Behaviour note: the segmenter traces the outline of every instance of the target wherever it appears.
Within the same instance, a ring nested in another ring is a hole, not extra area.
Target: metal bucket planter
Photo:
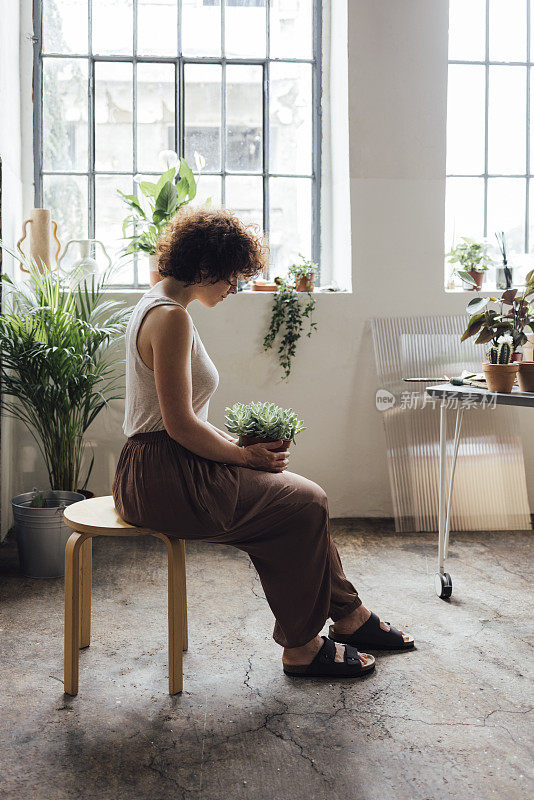
[[[29,504],[37,493],[34,491],[18,495],[12,499],[12,503],[21,569],[26,576],[39,578],[60,577],[64,576],[65,545],[73,531],[64,523],[63,512],[66,506],[85,499],[83,494],[71,491],[50,490],[42,492],[47,507],[33,509]]]

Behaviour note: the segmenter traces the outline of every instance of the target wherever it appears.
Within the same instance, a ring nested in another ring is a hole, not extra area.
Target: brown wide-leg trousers
[[[225,464],[200,457],[183,447],[164,431],[129,436],[121,452],[112,488],[116,509],[121,517],[132,524],[184,538],[228,544],[248,553],[259,575],[267,600],[276,619],[273,637],[283,647],[298,647],[313,639],[322,629],[328,617],[335,621],[345,616],[361,604],[357,591],[344,574],[336,547],[330,535],[327,495],[319,485],[304,477],[288,471],[274,473]]]

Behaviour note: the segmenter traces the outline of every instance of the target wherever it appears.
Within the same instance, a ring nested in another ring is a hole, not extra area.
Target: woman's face
[[[237,293],[238,289],[238,276],[236,275],[231,277],[231,280],[221,280],[211,284],[200,284],[198,292],[198,300],[204,305],[208,307],[213,307],[224,300],[228,295]]]

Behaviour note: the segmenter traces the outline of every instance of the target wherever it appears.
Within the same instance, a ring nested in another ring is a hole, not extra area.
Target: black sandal
[[[358,655],[357,649],[349,645],[345,646],[344,662],[335,662],[336,649],[334,641],[322,635],[323,645],[311,663],[307,665],[283,665],[284,674],[297,677],[327,677],[331,678],[344,677],[359,677],[375,669],[375,660],[373,656],[367,656],[367,665],[362,665]]]
[[[334,631],[334,626],[330,624],[329,631],[329,638],[335,642],[351,645],[365,652],[367,648],[377,650],[404,650],[414,648],[414,640],[411,636],[409,641],[405,641],[402,633],[388,622],[385,623],[390,625],[390,631],[385,631],[380,626],[380,618],[372,611],[370,618],[359,628],[353,634],[339,634]]]

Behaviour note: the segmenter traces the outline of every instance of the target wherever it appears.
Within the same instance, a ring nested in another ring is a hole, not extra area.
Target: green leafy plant
[[[459,263],[461,268],[455,270],[456,274],[464,281],[473,286],[478,286],[468,271],[484,272],[493,264],[493,260],[487,255],[485,244],[477,242],[469,237],[462,237],[462,242],[446,254],[448,261],[452,264]]]
[[[307,269],[312,266],[312,262],[306,262],[305,266],[296,264],[289,267],[289,274],[287,279],[276,277],[275,281],[278,287],[273,297],[273,304],[268,332],[264,337],[263,346],[265,351],[272,348],[277,335],[284,329],[278,350],[279,363],[284,371],[285,380],[290,376],[292,361],[296,352],[296,346],[301,336],[305,318],[309,319],[309,329],[306,335],[310,337],[313,331],[317,329],[317,323],[310,319],[316,305],[311,290],[306,291],[307,299],[303,308],[299,294],[296,289],[296,283],[303,273],[297,271],[303,266]]]
[[[151,255],[155,254],[158,237],[163,229],[180,208],[193,200],[197,191],[197,184],[192,170],[183,158],[179,159],[172,151],[167,151],[176,158],[176,163],[170,166],[159,178],[157,182],[142,180],[137,181],[139,186],[143,201],[134,195],[128,195],[116,189],[132,213],[124,219],[122,229],[123,237],[131,242],[123,249],[124,255],[142,251]],[[133,227],[133,233],[128,236],[127,231]]]
[[[59,270],[41,272],[32,258],[22,257],[24,265],[29,272],[27,280],[16,284],[7,274],[0,274],[6,304],[0,319],[0,344],[2,393],[1,398],[2,409],[25,424],[36,442],[44,459],[52,489],[73,491],[86,486],[95,459],[93,455],[83,484],[80,476],[82,460],[85,450],[84,436],[88,428],[109,401],[123,398],[123,393],[116,388],[123,375],[115,376],[116,356],[115,349],[124,333],[130,311],[120,303],[105,298],[104,289],[115,267],[111,267],[100,276],[93,275],[73,282],[71,276]],[[18,261],[22,258],[0,242],[0,246]]]
[[[295,436],[306,429],[302,422],[292,408],[283,409],[271,402],[254,402],[246,404],[238,403],[225,409],[225,423],[229,432],[239,437],[239,445],[243,444],[241,437],[248,436],[258,437],[274,441],[282,440],[295,442]]]
[[[473,336],[477,336],[475,344],[485,344],[491,342],[495,348],[499,348],[500,338],[507,333],[511,340],[512,355],[522,345],[527,341],[525,329],[534,330],[534,310],[528,299],[534,294],[534,269],[528,273],[524,290],[508,289],[502,293],[501,297],[479,297],[470,301],[467,306],[467,312],[471,315],[461,341],[465,340]],[[495,304],[496,308],[489,305]]]
[[[312,261],[308,260],[299,252],[299,258],[301,259],[301,263],[291,264],[288,270],[289,276],[296,284],[301,277],[310,277],[318,273],[318,265]]]

